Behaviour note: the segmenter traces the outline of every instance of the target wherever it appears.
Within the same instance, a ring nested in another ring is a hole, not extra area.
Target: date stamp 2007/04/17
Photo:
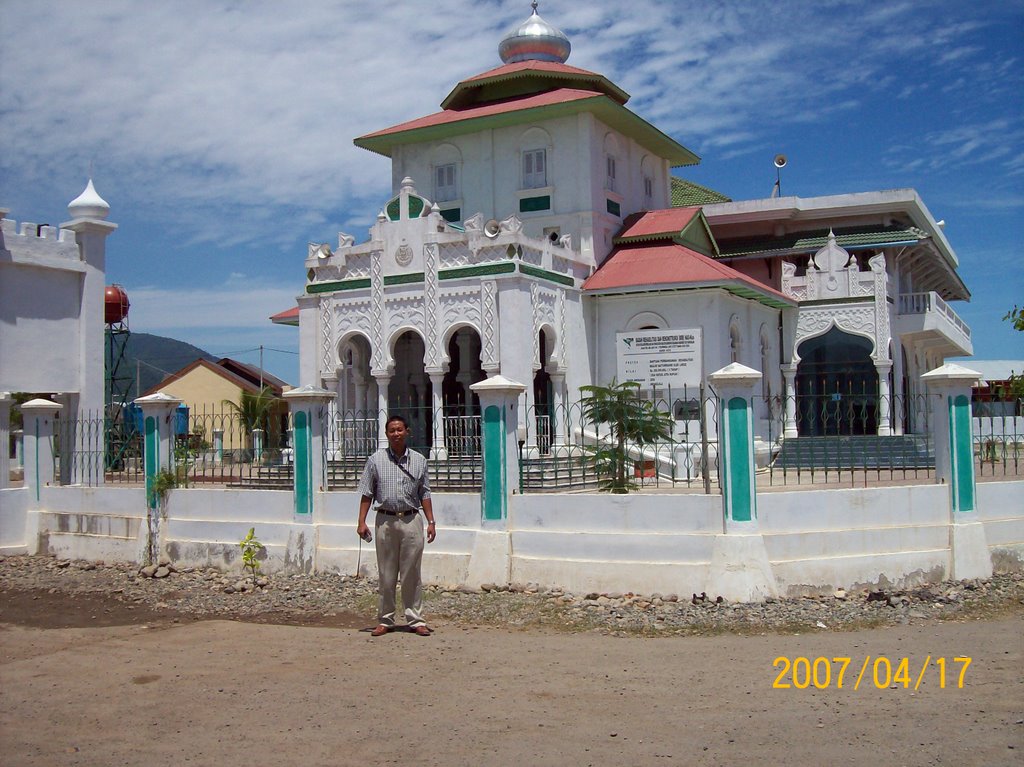
[[[907,657],[865,656],[854,679],[853,672],[859,668],[852,657],[819,657],[815,658],[778,656],[773,662],[773,667],[778,672],[772,684],[773,689],[826,689],[830,688],[858,690],[862,685],[883,689],[894,687],[917,690],[924,684],[938,684],[940,689],[952,688],[963,689],[966,679],[966,672],[972,661],[972,657],[958,656],[950,658],[928,656],[919,662]]]

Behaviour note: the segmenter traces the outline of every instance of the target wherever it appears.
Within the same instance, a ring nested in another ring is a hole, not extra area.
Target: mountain
[[[115,369],[114,377],[117,391],[127,390],[126,401],[130,401],[180,369],[200,358],[215,362],[218,358],[193,345],[166,337],[143,333],[132,333],[127,338],[120,360],[114,359],[112,364],[109,340],[106,349],[106,365]],[[115,337],[115,357],[120,345]]]

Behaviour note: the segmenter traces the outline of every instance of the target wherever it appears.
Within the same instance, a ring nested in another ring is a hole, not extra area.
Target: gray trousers
[[[396,587],[401,573],[402,600],[407,624],[411,626],[426,624],[422,614],[422,597],[421,564],[425,540],[423,518],[419,513],[401,517],[376,513],[375,535],[379,585],[379,599],[378,622],[388,626],[395,626],[396,602]]]

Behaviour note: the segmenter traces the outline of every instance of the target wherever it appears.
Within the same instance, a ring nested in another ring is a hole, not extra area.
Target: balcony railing
[[[936,292],[927,292],[904,294],[899,296],[898,311],[899,315],[914,315],[935,312],[940,314],[962,332],[967,339],[971,339],[971,331],[969,327]]]

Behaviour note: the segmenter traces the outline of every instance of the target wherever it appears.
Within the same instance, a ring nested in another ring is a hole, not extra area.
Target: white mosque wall
[[[718,593],[709,570],[716,539],[724,534],[720,496],[686,493],[513,495],[504,527],[481,522],[479,494],[436,493],[432,502],[439,527],[437,540],[426,548],[423,568],[426,583],[477,587],[484,582],[518,582],[560,587],[577,594],[612,591],[640,593]],[[763,493],[758,496],[758,523],[779,592],[792,594],[876,585],[902,587],[950,577],[950,505],[948,488],[938,485]],[[262,567],[265,572],[330,572],[375,575],[375,553],[355,535],[359,499],[354,492],[318,493],[312,519],[295,516],[293,494],[287,491],[188,488],[171,490],[159,531],[163,552],[179,566],[212,567],[241,573],[239,542],[251,526],[267,548]],[[39,552],[67,559],[140,562],[147,542],[145,491],[141,488],[43,487],[38,503],[24,489],[0,490],[0,553]],[[978,521],[982,522],[995,569],[1018,570],[1024,566],[1024,509],[1019,502],[1024,482],[980,482]]]
[[[438,203],[443,208],[459,205],[463,220],[479,212],[487,219],[503,219],[514,214],[523,220],[525,234],[540,239],[547,228],[558,227],[560,235],[571,234],[574,248],[599,264],[612,248],[611,239],[627,215],[638,210],[670,207],[668,163],[651,155],[634,140],[605,125],[588,113],[545,120],[537,123],[490,129],[428,142],[396,147],[392,159],[393,189],[397,191],[406,177],[414,179],[421,194],[433,201],[436,195],[434,169],[440,165],[455,164],[458,171],[457,200]],[[522,189],[522,152],[535,149],[547,149],[547,186],[535,189]],[[552,207],[547,211],[520,212],[521,198],[550,195]],[[606,155],[610,152],[616,156],[616,189],[610,193],[606,186]],[[642,166],[649,171],[654,189],[650,200],[644,194]],[[617,217],[606,212],[609,198],[621,206]]]
[[[779,311],[745,299],[738,298],[721,289],[711,289],[670,294],[611,296],[584,299],[590,306],[590,336],[599,341],[594,348],[596,382],[604,385],[617,375],[616,333],[650,325],[666,329],[700,329],[702,333],[702,377],[733,362],[730,345],[730,328],[734,323],[740,331],[740,346],[737,362],[769,376],[773,393],[781,390],[778,341]],[[772,364],[764,371],[759,340],[766,330],[771,344]]]
[[[0,488],[0,555],[23,553],[25,549],[27,540],[25,527],[29,502],[29,490],[26,486],[17,488]]]
[[[67,206],[72,219],[58,228],[24,222],[20,228],[0,209],[0,339],[0,391],[60,392],[65,417],[95,416],[104,406],[104,303],[106,238],[118,227],[106,221],[110,206],[97,194],[90,179],[85,191]]]
[[[0,257],[0,391],[49,392],[78,392],[83,383],[79,366],[82,311],[82,289],[86,268],[80,258],[74,232],[23,222],[19,228],[15,221],[3,218]],[[103,365],[103,345],[96,350],[96,364]]]

